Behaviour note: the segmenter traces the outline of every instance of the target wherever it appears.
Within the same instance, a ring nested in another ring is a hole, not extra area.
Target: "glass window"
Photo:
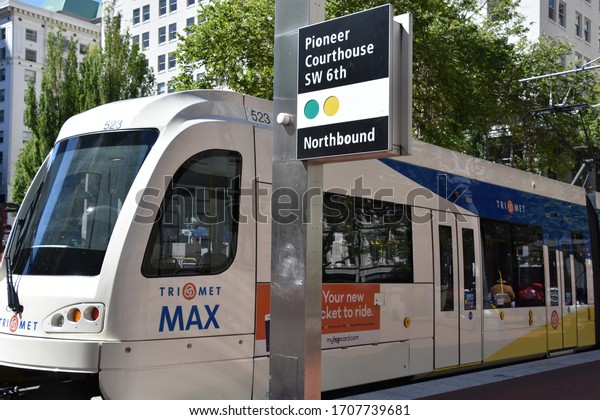
[[[173,23],[169,25],[169,41],[176,40],[177,36],[177,24],[175,23]]]
[[[133,10],[133,15],[132,19],[133,25],[136,25],[140,23],[140,10],[141,9],[137,8]]]
[[[323,197],[324,202],[323,209],[324,214],[323,231],[323,282],[413,283],[412,229],[409,206],[370,199],[327,193]]]
[[[572,305],[573,303],[572,282],[572,278],[571,274],[572,270],[571,265],[571,237],[561,239],[561,243],[563,254],[563,267],[564,289],[564,305]]]
[[[550,303],[551,306],[559,306],[559,298],[558,275],[558,271],[557,254],[556,256],[557,248],[557,242],[554,240],[550,240],[548,243],[549,265],[549,269]]]
[[[1,47],[0,50],[0,60],[5,60],[7,57],[6,50],[7,52],[6,47]]]
[[[169,53],[168,56],[168,67],[170,70],[176,68],[176,57],[174,53]]]
[[[462,228],[462,235],[463,261],[463,275],[464,297],[464,310],[472,310],[476,309],[476,280],[475,257],[475,248],[474,231],[471,229]]]
[[[159,16],[162,16],[166,14],[167,12],[167,0],[159,0]]]
[[[440,225],[439,228],[440,281],[440,306],[441,311],[454,311],[453,276],[453,255],[452,232],[452,228],[449,226]]]
[[[485,269],[484,290],[484,300],[487,307],[523,307],[544,305],[545,301],[544,295],[545,285],[541,228],[537,227],[496,221],[482,220],[481,224],[484,241],[484,265]]]
[[[5,100],[5,91],[4,89],[0,89],[0,102],[4,102]]]
[[[158,28],[158,43],[161,44],[165,43],[166,41],[166,28],[165,26]]]
[[[586,260],[589,254],[587,242],[582,233],[574,233],[573,238],[574,265],[576,296],[577,304],[588,304],[588,287],[587,283]]]
[[[177,0],[169,0],[169,12],[173,12],[177,10]]]
[[[36,197],[26,211],[23,222],[15,236],[14,245],[9,251],[12,257],[14,273],[34,275],[72,275],[93,276],[99,274],[111,235],[123,203],[140,168],[158,135],[156,129],[120,132],[114,131],[69,138],[58,143],[52,151],[45,179],[36,193]]]
[[[582,37],[582,28],[583,22],[582,24],[583,19],[582,15],[580,13],[576,13],[575,30],[576,36],[580,38]]]
[[[584,21],[584,40],[589,43],[591,42],[591,22],[589,19],[585,18]]]
[[[150,18],[150,5],[144,5],[143,8],[143,20],[144,22],[149,20]]]
[[[149,32],[146,32],[142,33],[142,49],[144,50],[149,48]]]
[[[562,1],[560,1],[559,6],[558,17],[559,15],[559,22],[560,26],[564,28],[566,27],[566,23],[567,7],[566,3]]]
[[[548,18],[553,21],[556,21],[556,0],[548,0]]]
[[[158,72],[160,72],[165,71],[166,67],[166,62],[165,55],[163,54],[161,55],[159,55],[157,59],[157,68]]]
[[[4,68],[0,68],[0,81],[2,81],[6,80],[6,69]]]
[[[184,276],[217,274],[226,270],[235,257],[237,245],[241,169],[242,161],[240,153],[220,150],[210,150],[198,154],[187,160],[175,174],[166,192],[151,233],[142,265],[142,274],[147,277]]]

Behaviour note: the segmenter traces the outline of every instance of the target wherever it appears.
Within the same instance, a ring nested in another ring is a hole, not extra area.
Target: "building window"
[[[0,89],[0,102],[4,102],[5,100],[5,91],[4,89]]]
[[[1,47],[0,50],[0,60],[5,60],[7,58],[6,53],[6,47]]]
[[[168,56],[168,65],[169,69],[174,69],[176,66],[176,58],[174,53],[169,53]]]
[[[4,131],[2,130],[0,130],[0,143],[3,143],[4,141]]]
[[[142,49],[144,50],[149,48],[149,32],[144,32],[142,35]]]
[[[29,82],[29,80],[33,79],[34,83],[36,79],[36,73],[34,70],[26,69],[25,68],[24,75],[24,80],[27,82]]]
[[[169,25],[169,41],[171,41],[176,40],[177,36],[177,24],[175,23],[173,23]]]
[[[559,23],[561,27],[565,28],[566,26],[566,22],[567,6],[565,2],[561,1],[560,0],[559,7]]]
[[[556,21],[556,0],[548,0],[548,18],[553,21]]]
[[[37,51],[29,49],[26,49],[25,52],[25,59],[28,61],[36,62],[37,60]]]
[[[80,54],[84,55],[88,52],[89,48],[89,46],[85,44],[81,44],[80,42],[79,46],[79,50]]]
[[[162,16],[166,14],[167,12],[167,0],[159,0],[159,16]]]
[[[0,164],[4,163],[3,162],[3,152],[0,151]]]
[[[26,40],[28,41],[37,42],[37,31],[30,29],[26,29]]]
[[[581,14],[580,13],[576,13],[575,32],[577,37],[581,38],[582,36],[582,21],[583,19]]]
[[[590,19],[586,18],[584,20],[584,40],[588,43],[592,42],[591,41],[591,23]]]
[[[160,95],[164,94],[166,90],[165,83],[163,82],[157,84],[157,94]]]
[[[6,39],[6,28],[1,28],[0,31],[0,39]]]
[[[195,2],[197,1],[193,0],[187,0],[187,5],[188,7],[191,6],[195,5]]]
[[[166,67],[166,62],[165,55],[163,54],[161,55],[159,55],[157,61],[157,67],[159,72],[165,71]]]
[[[6,78],[6,69],[4,68],[0,68],[0,81],[4,81]]]
[[[177,10],[177,0],[169,0],[169,12],[173,12]]]
[[[166,27],[163,26],[158,29],[158,43],[160,44],[164,44],[166,41]]]
[[[133,10],[133,25],[136,25],[140,23],[140,10],[141,9],[137,8]]]
[[[194,25],[195,21],[194,17],[191,17],[186,20],[186,27],[188,28]]]
[[[145,22],[149,20],[150,20],[150,5],[146,5],[144,6],[143,7],[143,21]]]
[[[139,44],[140,40],[139,35],[135,35],[133,36],[132,37],[132,45],[136,45]]]
[[[5,120],[5,114],[4,110],[0,110],[0,123],[3,123]]]

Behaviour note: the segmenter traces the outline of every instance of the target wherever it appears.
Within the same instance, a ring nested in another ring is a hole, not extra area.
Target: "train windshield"
[[[93,276],[99,274],[104,258],[109,240],[122,205],[143,162],[158,136],[158,130],[146,130],[119,132],[107,132],[73,137],[60,142],[54,148],[43,182],[37,191],[29,191],[35,196],[15,232],[14,244],[11,249],[13,272],[17,274],[42,275],[74,275]]]

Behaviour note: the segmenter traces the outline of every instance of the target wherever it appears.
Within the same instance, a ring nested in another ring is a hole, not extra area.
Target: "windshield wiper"
[[[32,201],[23,218],[17,220],[16,229],[11,236],[9,244],[7,244],[4,259],[6,261],[7,277],[7,294],[8,308],[18,315],[22,314],[24,307],[20,303],[18,293],[14,284],[13,279],[12,261],[11,256],[15,256],[18,260],[25,231],[24,225],[29,219],[33,210],[37,204],[38,199],[44,182],[41,182],[36,193],[34,200]],[[12,247],[16,236],[16,243],[14,251]]]
[[[5,259],[7,267],[7,286],[8,308],[16,314],[14,315],[20,315],[23,311],[24,307],[20,303],[18,295],[12,277],[12,269],[9,255]]]

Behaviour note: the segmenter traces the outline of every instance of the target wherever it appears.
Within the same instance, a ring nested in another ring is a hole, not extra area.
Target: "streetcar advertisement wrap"
[[[344,347],[376,343],[380,341],[380,306],[376,304],[376,295],[380,293],[380,284],[323,284],[321,297],[322,307],[321,311],[322,327],[322,349]],[[256,332],[256,355],[263,355],[269,352],[270,326],[270,284],[257,284]]]

